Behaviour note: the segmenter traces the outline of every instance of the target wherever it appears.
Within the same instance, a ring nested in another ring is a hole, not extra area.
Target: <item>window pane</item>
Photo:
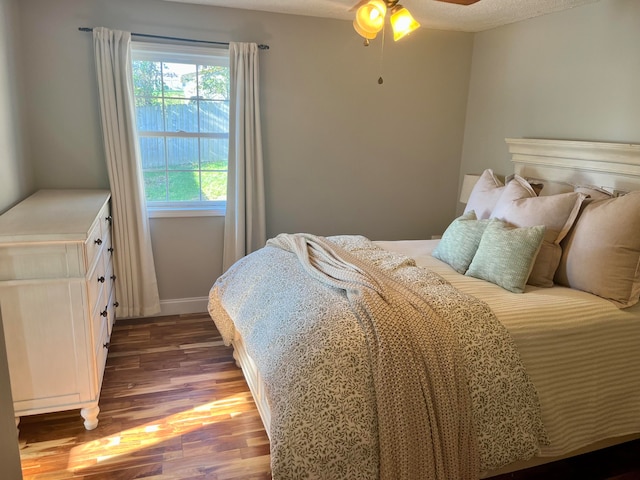
[[[166,166],[165,159],[165,153],[164,138],[160,137],[146,137],[142,136],[140,139],[140,150],[143,170],[158,169],[165,170]]]
[[[162,86],[161,63],[152,61],[134,61],[132,65],[134,88],[134,93],[136,98],[141,97],[158,97],[162,95]]]
[[[185,100],[176,100],[168,99],[165,101],[166,123],[166,131],[175,132],[183,132],[198,133],[198,110],[197,101]]]
[[[164,96],[168,98],[191,98],[197,96],[196,65],[192,64],[178,63],[163,63]]]
[[[226,171],[228,168],[228,151],[229,147],[228,138],[221,139],[219,138],[202,138],[200,141],[201,169],[204,170],[222,170]]]
[[[200,190],[199,171],[190,172],[174,171],[168,171],[169,189],[168,201],[200,201]]]
[[[228,133],[229,129],[229,105],[228,101],[214,101],[200,100],[200,110],[199,114],[200,118],[200,131],[203,133]]]
[[[136,98],[136,115],[137,127],[139,131],[163,131],[164,129],[163,111],[162,100],[148,97],[144,98]]]
[[[208,172],[204,171],[201,173],[202,183],[202,190],[203,200],[207,200],[211,201],[216,200],[226,200],[227,188],[227,172]]]
[[[167,184],[165,171],[157,172],[159,171],[144,171],[143,173],[145,189],[145,196],[147,201],[166,201],[167,197]]]
[[[167,168],[170,170],[197,170],[199,167],[198,142],[197,138],[179,138],[167,138],[167,157],[168,163]]]
[[[229,72],[229,67],[217,66],[198,65],[199,81],[199,97],[205,99],[228,100],[230,91]]]

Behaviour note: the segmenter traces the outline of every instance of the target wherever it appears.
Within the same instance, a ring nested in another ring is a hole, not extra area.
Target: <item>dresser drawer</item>
[[[103,308],[105,299],[98,301],[98,299],[105,287],[110,281],[106,271],[104,259],[101,255],[94,266],[94,268],[87,277],[87,286],[89,299],[90,311],[92,312],[99,308]]]
[[[106,289],[100,289],[100,295],[96,302],[96,304],[91,316],[92,322],[91,328],[92,334],[92,340],[94,345],[100,344],[100,338],[104,327],[107,323],[108,315],[108,306],[107,302],[108,298],[106,294]]]
[[[102,223],[98,218],[89,233],[85,243],[86,259],[86,266],[87,270],[90,270],[96,261],[97,257],[101,254],[103,246],[105,242],[105,236],[102,230]]]
[[[83,256],[83,243],[50,243],[48,244],[17,244],[0,248],[0,281],[17,280],[65,278],[83,276],[85,271]]]
[[[108,317],[107,315],[108,321],[108,332],[110,337],[112,332],[116,317],[116,311],[117,303],[115,295],[115,288],[110,293],[109,299],[107,307]]]
[[[108,322],[106,317],[100,317],[104,319],[101,325],[101,329],[98,336],[98,340],[95,345],[95,363],[97,384],[95,385],[96,391],[96,395],[99,395],[104,373],[108,351],[109,334],[108,331]]]
[[[112,217],[110,211],[110,205],[106,204],[100,214],[99,218],[101,222],[102,231],[105,236],[106,237],[110,231],[112,226]]]

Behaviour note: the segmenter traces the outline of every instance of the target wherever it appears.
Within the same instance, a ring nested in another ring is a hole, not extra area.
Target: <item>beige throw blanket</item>
[[[366,336],[373,375],[377,410],[379,434],[380,478],[391,480],[424,478],[429,479],[456,480],[477,479],[479,471],[477,448],[471,415],[471,405],[463,362],[457,340],[448,323],[439,318],[419,294],[381,271],[366,264],[340,247],[321,238],[306,234],[289,235],[282,234],[267,243],[295,253],[308,273],[329,286],[344,290]]]

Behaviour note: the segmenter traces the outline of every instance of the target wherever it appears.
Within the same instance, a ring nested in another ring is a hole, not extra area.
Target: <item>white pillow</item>
[[[509,200],[506,190],[491,218],[498,218],[518,227],[529,227],[543,224],[546,228],[544,239],[527,283],[541,287],[553,287],[553,280],[562,255],[562,250],[560,243],[569,231],[576,219],[585,195],[577,192],[573,192],[547,196]],[[508,190],[515,182],[510,182],[507,186]]]
[[[493,209],[505,188],[501,181],[496,177],[491,169],[486,169],[481,175],[471,191],[464,213],[475,212],[477,219],[488,219]]]
[[[622,309],[638,303],[640,296],[640,192],[632,192],[621,197],[592,201],[584,207],[573,228],[562,243],[563,251],[562,258],[555,277],[558,284],[589,292],[609,300]]]
[[[514,175],[513,179],[507,184],[499,198],[491,213],[490,218],[502,218],[507,210],[515,200],[530,198],[536,198],[537,194],[526,179],[518,175]],[[530,227],[534,225],[526,225]]]

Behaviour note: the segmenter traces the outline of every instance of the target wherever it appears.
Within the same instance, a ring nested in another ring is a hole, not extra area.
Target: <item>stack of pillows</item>
[[[592,293],[611,301],[622,309],[637,303],[640,296],[640,191],[613,198],[607,191],[594,187],[577,186],[565,193],[539,197],[528,181],[517,175],[505,186],[498,180],[491,169],[484,171],[472,191],[463,215],[452,221],[431,255],[452,266],[459,273],[489,281],[515,293],[523,293],[526,284],[541,287],[552,287],[554,283]]]

